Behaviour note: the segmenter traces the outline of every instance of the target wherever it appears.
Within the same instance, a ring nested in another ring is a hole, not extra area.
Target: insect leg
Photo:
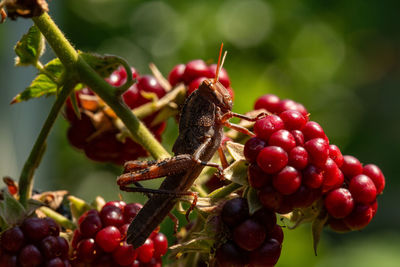
[[[192,156],[187,154],[183,154],[167,159],[161,160],[156,162],[152,161],[151,164],[143,164],[139,166],[149,166],[145,168],[141,168],[137,167],[135,171],[128,172],[123,174],[117,178],[117,185],[123,186],[134,183],[140,181],[152,179],[176,174],[184,172],[185,168],[192,164]],[[138,166],[135,162],[134,166]]]
[[[271,115],[271,113],[267,112],[261,112],[255,116],[249,116],[241,114],[235,113],[230,111],[228,112],[227,112],[219,119],[222,123],[234,117],[239,118],[243,120],[254,122],[269,115]]]
[[[246,128],[242,126],[225,121],[226,122],[222,122],[223,125],[227,127],[235,130],[239,132],[250,136],[253,137],[255,136],[255,134]]]

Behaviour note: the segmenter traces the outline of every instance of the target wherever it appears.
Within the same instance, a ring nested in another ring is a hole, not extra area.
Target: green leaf
[[[248,167],[247,165],[247,161],[243,160],[239,160],[237,161],[236,161],[223,171],[223,176],[227,179],[235,183],[242,185],[248,185],[247,172]]]
[[[25,210],[21,203],[18,202],[15,198],[11,196],[8,190],[4,190],[3,195],[4,199],[0,204],[0,215],[5,222],[9,225],[15,225],[19,223],[24,219],[25,215]]]
[[[320,239],[323,228],[326,223],[328,219],[328,213],[324,210],[322,210],[318,216],[315,219],[312,224],[312,228],[313,244],[314,251],[316,256],[317,256],[317,249]]]
[[[243,152],[244,148],[244,144],[243,146],[242,144],[229,141],[226,143],[226,147],[228,151],[235,161],[236,160],[245,160],[245,157]]]
[[[81,52],[80,55],[99,75],[103,77],[107,77],[111,75],[114,70],[115,70],[121,65],[122,59],[116,56],[110,55],[101,55],[93,53],[91,53]]]
[[[64,68],[62,64],[58,58],[57,58],[47,63],[44,67],[44,72],[47,74],[40,73],[25,90],[16,96],[14,98],[11,103],[13,104],[28,100],[32,98],[38,98],[44,96],[48,96],[57,94],[58,85],[56,81],[60,79],[64,72]]]
[[[247,192],[246,196],[249,208],[249,212],[250,214],[254,214],[257,210],[261,209],[263,206],[259,200],[256,189],[249,187],[249,189]]]
[[[32,26],[28,31],[28,33],[24,34],[20,41],[19,40],[14,48],[14,50],[17,55],[15,62],[16,66],[21,66],[32,65],[36,66],[38,60],[43,53],[45,49],[45,40],[43,36],[39,30],[36,26]]]

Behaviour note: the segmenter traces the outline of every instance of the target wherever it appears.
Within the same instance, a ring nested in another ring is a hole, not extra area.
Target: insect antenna
[[[216,74],[214,79],[214,83],[216,83],[218,81],[220,72],[224,63],[227,52],[226,50],[222,58],[222,63],[221,60],[222,53],[223,47],[223,43],[221,43],[219,55],[216,71]]]

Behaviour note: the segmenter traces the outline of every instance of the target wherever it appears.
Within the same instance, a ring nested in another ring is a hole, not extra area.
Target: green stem
[[[242,185],[235,183],[231,183],[231,184],[215,190],[208,195],[211,199],[211,200],[215,202],[216,201],[227,196],[238,189],[242,187]]]
[[[74,79],[68,79],[65,84],[52,107],[50,112],[43,126],[27,160],[24,165],[21,174],[19,181],[19,188],[20,200],[23,205],[26,205],[26,201],[30,198],[33,185],[33,177],[35,169],[39,166],[43,153],[45,149],[45,143],[51,129],[64,103],[71,92],[74,88],[76,83],[75,83]]]
[[[74,223],[64,216],[53,210],[47,207],[44,206],[39,208],[39,210],[43,212],[46,216],[51,218],[57,222],[60,225],[66,229],[70,229],[73,230],[77,227],[76,226]]]

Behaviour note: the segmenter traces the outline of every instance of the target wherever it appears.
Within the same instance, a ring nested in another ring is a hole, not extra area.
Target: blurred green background
[[[374,163],[380,166],[386,176],[387,186],[378,203],[378,214],[365,230],[342,235],[324,231],[318,257],[313,255],[310,227],[305,225],[294,231],[285,232],[282,256],[277,266],[400,266],[400,228],[398,166],[400,147],[400,106],[398,102],[400,95],[400,60],[399,1],[328,1],[297,1],[293,0],[279,1],[250,0],[198,1],[68,0],[50,2],[51,14],[70,40],[81,50],[120,55],[142,73],[149,73],[148,62],[154,62],[166,76],[174,65],[194,59],[215,60],[222,40],[229,53],[224,66],[229,73],[236,96],[234,110],[241,113],[251,110],[255,99],[262,94],[271,93],[303,103],[311,114],[311,118],[323,126],[332,143],[338,144],[344,154],[352,154],[365,163]],[[20,19],[16,22],[8,21],[0,27],[0,144],[2,155],[0,159],[1,175],[17,177],[54,99],[39,99],[13,106],[9,105],[10,100],[33,80],[36,71],[31,68],[13,68],[13,46],[31,25],[31,21]],[[114,180],[122,169],[109,165],[90,162],[82,154],[69,146],[66,139],[67,123],[60,117],[49,139],[47,152],[37,173],[35,187],[41,190],[66,189],[85,200],[92,200],[97,195],[102,195],[108,200],[117,199],[119,192]],[[169,148],[176,136],[175,125],[170,121],[163,141]],[[122,194],[127,201],[144,201],[140,195]],[[164,232],[170,233],[170,222],[163,225]],[[54,57],[49,48],[44,60]]]

